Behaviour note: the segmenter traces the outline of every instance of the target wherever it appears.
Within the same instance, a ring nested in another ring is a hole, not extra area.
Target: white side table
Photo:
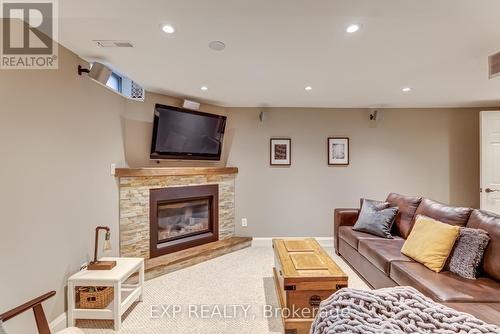
[[[117,258],[107,257],[99,260],[108,261],[117,261],[116,266],[110,270],[89,270],[85,269],[75,274],[68,279],[68,327],[74,326],[75,319],[99,319],[114,320],[114,328],[118,331],[121,326],[121,315],[136,301],[142,301],[143,294],[144,274],[144,259],[140,258]],[[113,302],[104,309],[77,309],[75,300],[76,288],[83,286],[108,286],[114,288],[114,297]],[[139,273],[139,280],[138,284],[123,284],[134,273]]]

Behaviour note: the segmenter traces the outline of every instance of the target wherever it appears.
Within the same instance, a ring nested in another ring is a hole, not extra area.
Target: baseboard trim
[[[272,245],[272,239],[278,238],[291,239],[299,239],[302,237],[254,237],[252,241],[252,246],[255,247],[271,247]],[[334,246],[333,241],[333,237],[312,237],[317,240],[319,244],[323,247],[329,247],[333,248]]]
[[[61,331],[67,328],[67,316],[66,312],[64,312],[52,321],[49,324],[49,326],[51,333],[56,333],[59,331]]]

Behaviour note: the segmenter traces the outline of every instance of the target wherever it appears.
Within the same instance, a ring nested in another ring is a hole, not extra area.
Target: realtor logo
[[[58,65],[58,55],[57,34],[58,30],[57,19],[57,0],[1,0],[2,33],[1,52],[1,63],[0,68],[5,69],[57,69]]]

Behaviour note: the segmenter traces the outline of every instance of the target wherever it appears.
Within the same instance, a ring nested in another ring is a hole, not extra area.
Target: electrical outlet
[[[116,172],[116,164],[114,163],[113,162],[110,166],[110,170],[111,176],[114,176]]]
[[[247,227],[248,224],[247,219],[248,218],[242,218],[241,222],[242,226],[243,227]]]

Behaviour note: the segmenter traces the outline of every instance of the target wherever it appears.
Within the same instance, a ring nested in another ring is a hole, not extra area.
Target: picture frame
[[[348,166],[350,162],[349,139],[348,137],[327,137],[327,144],[328,166]]]
[[[270,138],[270,166],[291,166],[291,138]]]

